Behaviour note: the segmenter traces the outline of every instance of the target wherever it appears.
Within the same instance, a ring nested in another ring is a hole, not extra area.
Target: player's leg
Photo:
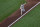
[[[22,8],[21,10],[21,16],[22,14]]]
[[[25,12],[25,9],[22,9],[22,12]]]
[[[22,15],[24,11],[25,13],[25,9],[21,9],[21,15]]]

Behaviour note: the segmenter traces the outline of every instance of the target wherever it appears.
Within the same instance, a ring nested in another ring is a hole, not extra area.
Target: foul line
[[[20,17],[8,26],[9,27],[13,25],[15,23],[25,15],[29,12],[39,4],[40,4],[40,2],[39,2],[35,5],[25,13]]]

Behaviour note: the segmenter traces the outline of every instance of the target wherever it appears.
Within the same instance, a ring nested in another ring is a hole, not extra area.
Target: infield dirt
[[[0,27],[8,27],[8,25],[9,25],[21,16],[21,10],[19,8],[17,11],[13,13],[9,16],[6,18],[8,19],[5,19],[2,23],[1,21]],[[29,3],[25,4],[25,7],[24,7],[26,11],[22,13],[24,14],[26,12],[36,4],[39,2],[27,2]]]

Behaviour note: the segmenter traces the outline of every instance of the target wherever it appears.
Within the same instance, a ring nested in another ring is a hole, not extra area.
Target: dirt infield
[[[0,27],[8,27],[8,25],[9,25],[13,22],[18,18],[21,16],[21,10],[20,9],[18,10],[10,15],[11,16],[6,17],[8,18],[4,20],[0,25]],[[36,4],[39,2],[30,2],[26,4],[25,5],[25,10],[26,10],[23,14]]]

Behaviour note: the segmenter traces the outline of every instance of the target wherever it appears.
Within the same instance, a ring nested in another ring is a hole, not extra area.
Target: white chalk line
[[[40,2],[39,2],[35,5],[25,13],[20,17],[8,26],[9,27],[13,25],[15,23],[25,15],[29,12],[39,4],[40,4]]]

